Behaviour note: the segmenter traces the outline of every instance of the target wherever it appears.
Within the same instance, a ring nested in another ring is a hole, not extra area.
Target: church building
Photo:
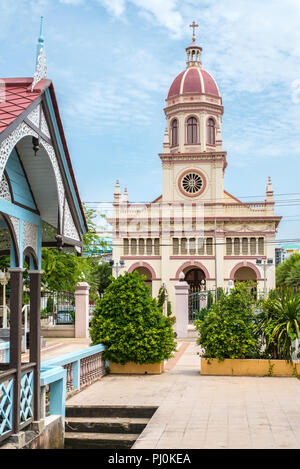
[[[216,81],[202,66],[202,48],[196,42],[194,22],[192,42],[186,49],[187,58],[186,67],[173,81],[167,94],[165,107],[166,127],[163,143],[163,151],[159,155],[162,165],[162,194],[150,204],[140,205],[129,203],[126,188],[122,196],[118,180],[114,191],[113,246],[113,258],[115,262],[124,261],[125,270],[129,272],[136,271],[146,276],[147,283],[151,288],[153,296],[157,296],[160,287],[164,284],[175,311],[175,284],[184,279],[188,282],[191,291],[214,290],[218,287],[227,288],[237,281],[254,280],[258,290],[269,290],[275,286],[275,235],[281,217],[274,215],[274,195],[270,176],[267,183],[265,201],[244,203],[224,188],[224,177],[227,166],[226,154],[222,144],[222,116],[224,111],[221,95]]]

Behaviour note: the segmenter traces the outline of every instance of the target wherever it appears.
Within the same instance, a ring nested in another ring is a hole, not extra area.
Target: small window
[[[258,253],[259,255],[263,255],[264,253],[264,239],[265,238],[262,237],[258,238]]]
[[[124,239],[123,242],[123,253],[124,255],[128,255],[129,253],[129,241],[128,239]]]
[[[204,238],[198,238],[198,255],[204,255]]]
[[[178,144],[178,121],[179,120],[175,119],[172,121],[171,128],[171,145],[174,146]]]
[[[197,143],[197,119],[194,117],[192,117],[187,120],[187,143],[189,144],[193,144]]]
[[[173,255],[179,255],[179,239],[177,238],[173,238]]]
[[[210,118],[208,119],[207,132],[207,143],[213,145],[215,144],[215,123],[214,119]]]
[[[191,255],[195,255],[196,253],[196,239],[194,238],[190,238],[189,241],[189,252]]]
[[[131,239],[131,253],[132,255],[136,255],[137,253],[137,240],[135,239]]]
[[[255,255],[256,253],[256,238],[252,237],[251,239],[250,237],[250,253],[251,255]]]
[[[243,255],[247,255],[248,253],[248,238],[242,238],[242,253]]]
[[[226,255],[232,255],[232,238],[226,238]]]
[[[146,241],[146,249],[147,255],[152,255],[152,239],[150,238],[149,237]]]
[[[144,239],[140,238],[139,241],[138,247],[139,255],[143,255],[145,251],[145,244]]]
[[[234,255],[240,255],[240,238],[234,238]]]
[[[181,254],[187,254],[187,240],[186,238],[182,238],[181,241]]]
[[[206,241],[206,254],[209,255],[213,255],[213,238],[207,238]]]
[[[160,255],[160,240],[159,238],[155,238],[154,243],[154,254],[156,255]]]

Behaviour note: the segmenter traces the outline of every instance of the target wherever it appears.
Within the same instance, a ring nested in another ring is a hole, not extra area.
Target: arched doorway
[[[132,271],[140,273],[138,274],[145,277],[146,277],[145,281],[146,287],[147,285],[150,289],[151,295],[152,293],[152,275],[150,271],[147,267],[141,266],[136,268]]]
[[[189,290],[191,293],[206,289],[206,277],[204,272],[202,269],[195,267],[191,267],[193,268],[188,268],[184,269],[185,278],[184,279],[189,285]]]
[[[256,272],[250,267],[245,266],[238,268],[234,274],[234,283],[239,282],[253,282],[253,287],[251,283],[251,292],[256,298],[257,290],[257,277]]]
[[[257,280],[256,272],[252,269],[250,267],[244,266],[246,267],[241,267],[237,269],[234,275],[234,282],[251,281],[252,281],[256,282]]]

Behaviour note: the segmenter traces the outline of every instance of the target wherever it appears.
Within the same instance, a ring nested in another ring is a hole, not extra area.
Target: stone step
[[[151,418],[157,409],[157,407],[151,406],[134,406],[114,405],[110,406],[94,405],[66,405],[66,417],[110,417],[133,418]]]
[[[140,434],[101,433],[81,432],[67,432],[65,435],[65,449],[130,449]]]
[[[104,433],[120,433],[122,434],[127,433],[132,434],[141,433],[144,429],[150,419],[136,418],[104,417],[66,417],[65,422],[65,432]]]

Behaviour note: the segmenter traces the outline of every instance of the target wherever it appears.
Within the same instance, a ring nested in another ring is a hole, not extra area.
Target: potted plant
[[[104,293],[103,298],[97,301],[91,325],[90,333],[93,344],[103,343],[106,347],[103,358],[109,361],[109,370],[113,373],[161,373],[163,369],[163,362],[171,356],[176,347],[173,330],[175,318],[163,315],[161,301],[152,298],[150,291],[143,279],[137,272],[131,273],[126,273],[113,280]]]
[[[293,345],[295,340],[300,337],[299,332],[300,298],[290,293],[284,293],[280,294],[272,292],[267,299],[261,301],[256,305],[249,285],[240,282],[227,294],[223,293],[217,303],[213,304],[210,311],[204,319],[195,322],[199,333],[198,343],[204,350],[201,360],[201,374],[218,375],[278,376],[294,376],[298,374],[298,364],[292,363]],[[257,314],[254,305],[260,309]]]

